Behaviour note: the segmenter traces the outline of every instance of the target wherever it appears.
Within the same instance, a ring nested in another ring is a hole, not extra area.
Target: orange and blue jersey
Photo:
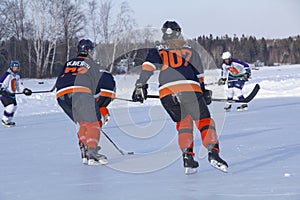
[[[109,72],[105,71],[101,71],[101,76],[99,82],[98,81],[98,86],[96,90],[96,94],[94,96],[96,100],[97,104],[98,107],[101,114],[104,118],[105,120],[105,116],[109,116],[109,110],[106,108],[115,97],[116,85],[114,78]]]
[[[113,75],[106,71],[99,71],[101,72],[100,79],[98,83],[97,90],[96,88],[96,93],[94,97],[97,99],[99,99],[100,95],[102,97],[106,97],[112,99],[116,98],[115,97],[116,88],[116,84]]]
[[[101,74],[98,68],[98,65],[91,60],[84,57],[79,56],[68,61],[65,65],[62,71],[58,77],[56,82],[56,86],[57,90],[56,97],[57,98],[69,93],[79,92],[88,93],[95,96],[99,80],[100,80]]]
[[[146,59],[142,65],[142,71],[139,79],[137,83],[145,84],[153,73],[154,70],[160,70],[159,79],[159,93],[160,99],[168,95],[177,93],[182,92],[201,92],[204,86],[203,81],[204,77],[204,73],[202,63],[199,54],[195,50],[190,47],[186,45],[179,49],[170,49],[166,44],[162,44],[154,48],[149,50],[148,54]]]

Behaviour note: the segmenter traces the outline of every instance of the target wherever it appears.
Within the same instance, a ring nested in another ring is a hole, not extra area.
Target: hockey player
[[[88,39],[83,39],[78,42],[77,49],[77,57],[70,60],[66,63],[62,72],[57,79],[56,85],[57,91],[56,96],[58,103],[71,120],[79,124],[78,137],[83,163],[89,165],[96,165],[107,164],[107,157],[99,153],[100,147],[98,146],[100,138],[100,132],[102,124],[101,117],[95,97],[101,74],[99,67],[92,59],[94,44]]]
[[[222,66],[221,77],[218,82],[219,85],[223,85],[227,82],[228,87],[227,94],[227,98],[228,102],[224,108],[227,111],[231,110],[233,97],[236,95],[237,96],[239,100],[243,100],[244,96],[242,90],[246,81],[250,78],[251,74],[251,70],[248,64],[235,58],[232,58],[232,56],[230,52],[227,51],[222,54],[222,57],[223,61]],[[248,109],[248,105],[246,103],[242,103],[241,105],[237,107],[237,110],[240,111],[246,110]]]
[[[199,54],[193,49],[186,44],[181,35],[181,28],[176,21],[166,21],[163,25],[162,29],[163,37],[163,43],[148,51],[148,55],[145,61],[142,65],[142,71],[139,78],[136,82],[134,91],[132,97],[133,101],[144,103],[142,102],[147,99],[147,82],[155,70],[160,69],[159,80],[159,95],[161,103],[172,119],[176,124],[176,128],[178,132],[178,144],[182,152],[183,162],[186,174],[195,173],[199,164],[194,159],[194,155],[193,148],[194,144],[193,131],[193,121],[201,133],[202,142],[203,146],[207,148],[208,152],[208,159],[211,165],[221,170],[226,171],[228,166],[226,162],[219,157],[219,142],[217,137],[215,123],[210,114],[207,104],[211,104],[211,95],[210,91],[205,89],[204,84],[204,75],[202,63]]]
[[[105,126],[108,122],[110,118],[110,114],[108,109],[107,108],[107,107],[115,97],[115,94],[116,86],[114,78],[109,72],[102,70],[100,70],[101,74],[101,77],[98,86],[97,90],[97,94],[95,96],[99,109],[100,112],[103,118],[103,122]]]
[[[7,127],[10,127],[15,126],[16,123],[12,121],[15,112],[17,108],[17,103],[16,99],[15,92],[20,92],[22,91],[25,95],[29,96],[33,93],[30,89],[26,88],[21,84],[20,80],[20,76],[18,73],[20,69],[20,65],[19,61],[11,61],[9,69],[4,73],[0,79],[0,95],[1,101],[4,107],[5,107],[4,112],[2,118],[2,124]]]

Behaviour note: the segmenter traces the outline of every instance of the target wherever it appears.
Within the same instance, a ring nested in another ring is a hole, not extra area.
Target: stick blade
[[[260,85],[258,84],[256,84],[251,93],[244,99],[240,101],[241,100],[237,100],[237,102],[246,103],[250,102],[256,95],[260,89]]]
[[[247,103],[251,101],[256,95],[260,89],[260,85],[258,84],[257,83],[251,92],[247,97],[242,100],[232,100],[231,102],[243,103]],[[212,98],[212,101],[223,102],[228,102],[228,100],[226,99]]]

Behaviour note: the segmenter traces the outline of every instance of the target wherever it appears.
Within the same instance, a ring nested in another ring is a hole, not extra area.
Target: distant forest
[[[198,43],[204,47],[213,57],[218,65],[221,61],[220,54],[221,56],[222,52],[227,50],[231,52],[233,56],[249,63],[253,63],[259,60],[265,64],[269,66],[282,63],[289,64],[300,64],[300,35],[294,37],[290,37],[285,39],[263,39],[265,38],[257,39],[252,36],[248,37],[242,36],[241,38],[235,37],[232,38],[227,36],[214,38],[211,34],[209,37],[205,36],[201,36],[197,38]]]
[[[222,63],[221,56],[222,52],[229,50],[233,55],[233,56],[249,63],[254,63],[258,60],[262,62],[267,66],[271,66],[275,64],[300,64],[300,36],[292,37],[285,39],[276,39],[268,40],[263,38],[257,39],[254,37],[244,37],[239,38],[235,37],[232,38],[227,36],[219,37],[214,38],[211,34],[210,36],[199,36],[196,40],[213,58],[218,67]],[[34,63],[28,56],[30,41],[24,40],[18,40],[14,37],[9,40],[1,42],[0,49],[0,68],[1,73],[7,70],[10,60],[15,59],[19,60],[22,66],[21,71],[22,77],[38,78],[52,77],[56,76],[66,61],[65,44],[62,42],[56,47],[55,56],[51,70],[50,66],[46,69],[46,73],[42,76],[38,74]],[[71,43],[70,57],[76,56],[76,45],[77,39],[74,39]],[[139,53],[143,56],[138,56],[136,63],[138,65],[142,63],[141,57],[145,57],[146,52],[143,48],[143,53]],[[100,65],[103,65],[100,60]],[[140,46],[144,46],[141,43]],[[51,54],[55,52],[52,51]]]
[[[116,73],[121,73],[138,70],[138,66],[142,63],[147,53],[148,48],[154,47],[157,40],[157,33],[161,33],[160,28],[154,29],[148,26],[143,29],[133,30],[138,27],[131,8],[127,1],[122,2],[119,8],[112,9],[115,5],[112,0],[101,1],[97,0],[80,1],[68,0],[0,0],[0,74],[4,73],[12,60],[18,60],[21,64],[21,69],[20,73],[23,78],[38,78],[55,77],[61,69],[65,62],[76,55],[76,46],[79,39],[88,37],[97,45],[94,56],[96,61],[101,67],[106,68]],[[221,62],[221,54],[225,51],[231,51],[233,56],[249,63],[253,63],[258,60],[262,62],[266,65],[273,65],[277,63],[293,64],[300,63],[300,36],[294,36],[284,39],[257,39],[252,36],[233,37],[208,35],[210,36],[200,36],[191,40],[187,40],[200,45],[204,48],[197,49],[203,57],[201,58],[207,61],[204,66],[207,68],[218,67]],[[204,49],[209,55],[204,58]],[[84,3],[87,9],[81,8]],[[119,67],[121,70],[114,70]]]

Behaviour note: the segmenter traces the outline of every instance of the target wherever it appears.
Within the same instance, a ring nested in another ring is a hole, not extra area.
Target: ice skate
[[[81,150],[82,163],[84,164],[88,164],[88,163],[87,154],[86,156],[87,152],[87,147],[86,146],[83,142],[79,142],[80,152]]]
[[[87,164],[90,165],[104,165],[108,163],[107,158],[106,156],[98,153],[98,152],[100,149],[100,147],[96,147],[98,148],[89,148],[87,151],[87,157],[88,161]]]
[[[237,111],[247,111],[248,109],[248,105],[247,104],[243,104],[237,107]]]
[[[194,160],[192,152],[188,152],[190,153],[184,153],[183,156],[183,161],[185,170],[185,174],[187,175],[196,173],[197,171],[197,167],[199,166],[198,162]]]
[[[220,158],[218,153],[215,149],[211,149],[213,150],[209,151],[208,156],[208,160],[211,165],[217,169],[218,169],[224,172],[227,172],[228,166],[228,164],[224,160]]]
[[[224,110],[228,112],[228,110],[229,112],[232,106],[232,104],[228,102],[225,106],[224,109]]]
[[[3,126],[8,127],[12,127],[16,125],[15,122],[9,122],[2,120],[2,122]]]

